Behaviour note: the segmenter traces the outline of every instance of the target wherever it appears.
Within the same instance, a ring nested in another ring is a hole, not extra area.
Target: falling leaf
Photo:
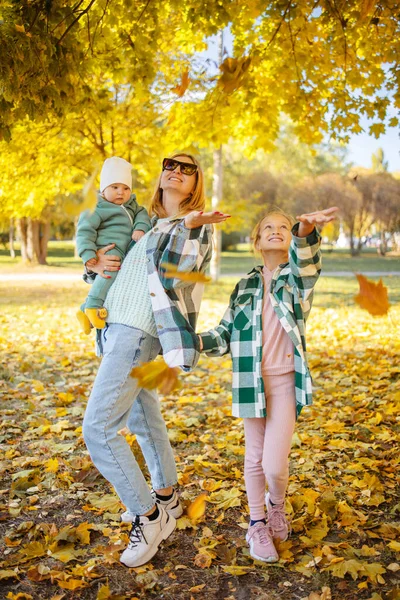
[[[25,33],[25,29],[24,25],[19,25],[15,24],[15,27],[16,31],[23,33]]]
[[[167,395],[177,388],[179,384],[178,380],[179,368],[176,367],[172,368],[167,365],[163,359],[152,361],[133,368],[131,371],[130,376],[137,379],[139,386],[145,389],[151,389],[158,388],[162,394]]]
[[[359,294],[354,297],[355,302],[362,308],[368,311],[372,316],[379,316],[387,314],[390,306],[388,299],[388,291],[386,286],[384,286],[381,279],[376,283],[368,279],[361,274],[356,274],[360,287]]]
[[[195,283],[209,283],[211,280],[211,278],[206,276],[205,274],[197,271],[185,272],[187,271],[179,271],[175,265],[168,263],[162,263],[161,266],[166,271],[163,273],[163,277],[168,278],[173,278],[178,279],[184,281]]]
[[[223,74],[218,79],[218,85],[227,93],[231,93],[242,84],[244,77],[250,66],[251,62],[251,58],[249,57],[234,58],[228,57],[222,63],[219,67]]]
[[[206,508],[206,504],[207,494],[201,494],[186,508],[186,512],[190,519],[195,522],[202,517],[205,513]]]
[[[180,97],[182,97],[187,89],[190,83],[189,72],[187,68],[182,74],[181,83],[177,86],[172,89],[172,91],[178,95]]]

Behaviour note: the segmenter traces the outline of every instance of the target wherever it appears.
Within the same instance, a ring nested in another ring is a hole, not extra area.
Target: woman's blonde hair
[[[251,239],[254,252],[258,252],[257,244],[261,236],[261,226],[264,220],[272,215],[279,215],[287,219],[289,223],[291,228],[292,228],[296,221],[293,216],[287,213],[278,207],[272,207],[258,222],[253,229],[251,236]]]
[[[169,158],[174,158],[181,156],[189,158],[197,166],[197,170],[195,174],[196,179],[193,191],[189,195],[189,196],[180,203],[179,210],[179,214],[184,215],[192,211],[200,211],[204,209],[205,204],[204,176],[199,161],[193,156],[184,152],[176,152]],[[163,206],[163,191],[160,186],[162,173],[161,173],[157,182],[155,191],[151,200],[150,209],[150,214],[158,216],[160,218],[166,217],[167,215]]]

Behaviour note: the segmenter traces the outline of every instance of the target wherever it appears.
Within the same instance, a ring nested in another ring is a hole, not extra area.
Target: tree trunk
[[[33,260],[33,251],[31,230],[30,223],[30,219],[23,217],[18,220],[18,230],[21,246],[21,253],[22,261],[30,264]]]
[[[387,245],[385,233],[384,231],[381,231],[380,236],[380,241],[379,245],[377,249],[377,253],[382,256],[385,256],[387,252]]]
[[[396,233],[392,233],[391,237],[392,243],[391,241],[392,248],[392,252],[397,253],[395,254],[400,253],[400,234]]]
[[[354,237],[354,230],[351,226],[349,233],[350,237],[350,250],[351,256],[358,256],[360,252],[359,248],[356,247]]]
[[[15,258],[15,252],[14,243],[15,231],[14,220],[10,218],[9,238],[9,242],[10,256],[11,258]]]
[[[39,252],[37,257],[39,264],[46,265],[47,263],[47,251],[48,243],[50,236],[50,229],[51,229],[49,221],[39,221],[39,242],[38,244]]]
[[[212,209],[217,210],[222,199],[222,179],[223,175],[222,162],[222,145],[213,153],[214,170],[213,171]],[[213,281],[218,281],[220,274],[221,251],[222,245],[222,233],[218,225],[214,225],[213,242],[213,252],[210,265],[210,274]],[[219,63],[222,64],[224,52],[223,37],[223,32],[221,29],[218,36],[219,48]]]
[[[215,150],[213,154],[214,164],[213,179],[212,206],[212,210],[216,211],[217,210],[222,199],[222,179],[223,175],[222,166],[222,145],[219,149]],[[221,251],[222,241],[222,232],[218,225],[214,225],[213,244],[213,252],[210,265],[210,274],[213,281],[218,281],[220,274]]]
[[[46,260],[47,254],[47,246],[50,234],[50,222],[44,222],[25,217],[18,220],[18,225],[19,235],[21,243],[21,255],[23,262],[31,263],[47,264]]]

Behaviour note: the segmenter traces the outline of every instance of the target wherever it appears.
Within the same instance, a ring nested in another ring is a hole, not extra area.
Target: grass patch
[[[323,247],[323,272],[328,273],[337,271],[354,272],[380,272],[385,273],[393,271],[400,272],[400,256],[379,256],[374,248],[365,248],[359,257],[352,257],[347,249],[339,249],[331,250],[327,247]],[[72,270],[82,270],[82,261],[74,256],[74,241],[50,241],[48,249],[48,267],[34,267],[42,270],[52,267],[57,269],[66,268]],[[246,244],[241,244],[239,250],[222,252],[221,271],[223,275],[235,274],[244,274],[251,270],[255,265],[260,264],[260,258],[254,256]],[[26,265],[22,265],[19,244],[16,244],[16,259],[10,258],[8,250],[4,248],[0,248],[0,268],[5,272],[27,269]]]

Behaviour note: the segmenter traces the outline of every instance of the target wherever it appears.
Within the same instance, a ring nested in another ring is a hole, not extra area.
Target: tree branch
[[[73,27],[84,15],[88,13],[90,9],[95,2],[97,0],[91,0],[89,4],[85,9],[81,11],[80,15],[77,16],[68,27],[61,37],[57,40],[56,45],[57,47]]]
[[[268,48],[272,43],[280,30],[280,29],[282,25],[285,21],[286,16],[290,8],[291,2],[291,0],[289,0],[289,1],[285,9],[284,13],[280,22],[272,37],[268,43],[266,47]]]

